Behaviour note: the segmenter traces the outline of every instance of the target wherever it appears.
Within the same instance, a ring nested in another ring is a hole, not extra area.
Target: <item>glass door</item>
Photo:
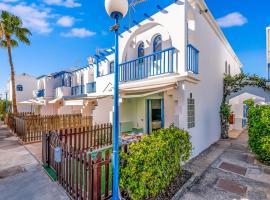
[[[150,133],[154,131],[164,127],[164,103],[163,99],[148,99],[147,102],[147,132]]]

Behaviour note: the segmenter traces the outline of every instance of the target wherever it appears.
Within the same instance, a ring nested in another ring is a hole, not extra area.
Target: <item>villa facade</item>
[[[18,112],[34,112],[34,108],[31,102],[28,103],[25,102],[23,101],[27,101],[33,97],[32,92],[36,89],[37,85],[37,82],[36,77],[33,76],[25,73],[23,73],[21,74],[15,75],[15,84],[16,96],[17,106]],[[13,91],[12,86],[10,78],[7,83],[7,92],[8,100],[11,101],[12,101],[12,95]],[[21,104],[20,102],[24,102],[24,103]]]
[[[126,30],[119,35],[119,60],[120,124],[121,133],[135,132],[148,134],[162,127],[168,127],[173,124],[190,132],[193,145],[193,156],[197,155],[220,138],[220,125],[219,108],[221,103],[223,91],[223,81],[224,73],[233,75],[241,72],[241,63],[228,42],[203,0],[176,1],[164,9],[157,5],[158,12],[153,15],[144,14],[145,18],[142,22],[132,21],[136,25],[130,28],[123,26]],[[114,76],[114,48],[110,48],[94,56],[88,66],[74,71],[65,71],[38,78],[38,87],[36,98],[40,103],[40,114],[65,114],[80,113],[93,116],[93,123],[100,123],[113,122],[113,98]]]

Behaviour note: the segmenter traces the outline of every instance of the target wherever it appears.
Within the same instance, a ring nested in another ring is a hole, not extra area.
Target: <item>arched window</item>
[[[23,86],[21,85],[17,85],[16,87],[17,91],[23,91]]]
[[[159,52],[162,50],[162,39],[161,35],[157,35],[154,39],[153,44],[153,53]],[[161,54],[159,53],[158,54],[154,56],[154,60],[160,60],[161,58]]]
[[[145,54],[144,48],[144,44],[145,43],[141,42],[138,47],[138,58],[143,57]]]
[[[153,52],[155,52],[153,53],[158,52],[162,50],[162,39],[161,35],[157,35],[154,39],[153,44]]]
[[[142,42],[141,42],[138,47],[138,58],[144,57],[145,53],[144,47],[144,43]],[[143,59],[141,59],[140,58],[139,63],[143,63]]]

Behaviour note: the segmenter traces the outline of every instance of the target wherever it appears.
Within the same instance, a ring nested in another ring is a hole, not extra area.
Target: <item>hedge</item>
[[[161,129],[145,137],[139,142],[130,144],[128,148],[128,153],[121,152],[120,156],[122,165],[120,169],[120,188],[127,193],[130,198],[136,200],[154,197],[162,191],[163,193],[177,173],[181,173],[182,168],[180,164],[188,160],[191,154],[192,146],[189,133],[183,130],[179,129],[172,125],[170,128],[165,129]]]
[[[248,142],[251,149],[256,155],[258,159],[266,163],[266,164],[270,164],[270,106],[268,105],[257,105],[257,106],[249,108],[249,114],[248,112],[249,122],[249,128],[248,130],[249,134],[249,138]]]

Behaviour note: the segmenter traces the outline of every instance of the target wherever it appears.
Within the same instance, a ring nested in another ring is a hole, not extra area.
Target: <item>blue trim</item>
[[[20,91],[19,92],[23,91],[23,86],[20,84],[19,83],[16,87],[16,91]]]
[[[119,57],[119,30],[115,28],[115,55],[114,76],[114,104],[113,133],[113,157],[112,161],[113,171],[113,181],[112,196],[112,200],[119,200],[119,148],[119,78],[118,74],[119,70]],[[123,17],[120,13],[116,12],[112,13],[111,17],[115,19],[115,24],[118,24],[119,20]]]
[[[164,120],[165,119],[164,116],[165,118],[164,113],[165,113],[164,110],[164,99],[161,99],[161,127],[164,128],[164,123],[165,125]]]
[[[85,94],[85,85],[79,85],[71,87],[71,95],[74,96],[81,95]]]
[[[270,82],[270,63],[268,63],[268,79]]]
[[[42,78],[45,77],[46,77],[46,75],[42,75],[36,78],[37,80]]]
[[[198,74],[199,62],[199,50],[194,47],[193,45],[189,44],[187,46],[187,62],[186,71],[189,71],[195,73],[193,74]]]
[[[176,72],[176,70],[173,65],[174,59],[175,48],[169,48],[164,50],[156,52],[152,54],[145,56],[120,64],[119,68],[120,70],[120,82],[124,82],[128,81],[144,79],[145,78],[158,75],[171,73]]]
[[[38,98],[46,96],[45,95],[45,89],[41,89],[36,92],[36,97]]]

